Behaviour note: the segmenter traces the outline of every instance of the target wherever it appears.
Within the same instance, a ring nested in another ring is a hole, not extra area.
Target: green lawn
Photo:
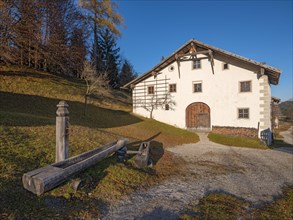
[[[265,149],[270,149],[266,146],[261,144],[259,139],[248,138],[246,137],[232,136],[210,133],[208,136],[209,140],[213,142],[229,146],[233,146],[250,148]]]
[[[172,175],[176,175],[184,165],[180,160],[175,158],[163,149],[179,144],[195,142],[199,140],[197,135],[156,121],[139,117],[130,113],[131,107],[131,98],[125,93],[118,91],[111,91],[104,97],[98,94],[95,99],[90,99],[87,116],[83,116],[83,96],[85,88],[83,81],[64,78],[44,73],[0,72],[0,79],[0,218],[22,219],[61,218],[97,218],[100,213],[99,207],[105,206],[110,202],[139,188],[146,188]],[[65,100],[69,103],[70,120],[69,153],[71,157],[117,139],[125,137],[129,139],[129,148],[137,149],[141,141],[152,140],[152,149],[151,156],[155,162],[153,168],[137,169],[133,164],[133,158],[129,158],[126,164],[117,164],[115,155],[92,167],[57,188],[38,197],[27,191],[22,186],[21,178],[24,173],[53,163],[55,159],[55,126],[56,106],[60,100]],[[72,186],[76,179],[81,180],[80,188],[76,193]]]

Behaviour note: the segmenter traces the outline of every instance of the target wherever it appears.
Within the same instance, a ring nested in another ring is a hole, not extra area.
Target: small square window
[[[169,84],[169,90],[170,94],[172,92],[177,92],[176,84]]]
[[[249,119],[249,109],[247,108],[241,108],[239,109],[238,110],[238,118],[240,119],[244,118],[242,119]]]
[[[194,93],[198,92],[202,92],[202,83],[194,83],[193,86],[193,91]]]
[[[229,69],[229,64],[227,63],[223,63],[223,70],[225,70]]]
[[[148,86],[148,91],[147,89],[148,95],[154,94],[154,86]]]
[[[244,82],[240,82],[240,92],[251,92],[251,81],[242,81]]]
[[[200,69],[201,67],[201,60],[194,60],[193,63],[193,69]]]

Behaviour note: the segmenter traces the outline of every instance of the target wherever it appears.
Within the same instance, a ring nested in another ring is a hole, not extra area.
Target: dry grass
[[[79,102],[83,103],[86,89],[86,86],[83,80],[72,78],[65,78],[53,75],[47,73],[37,72],[0,72],[0,91],[5,92],[12,93],[29,95],[33,95],[41,97],[54,99],[61,100],[67,100]],[[127,111],[131,110],[130,106],[131,100],[130,96],[124,93],[119,91],[114,90],[109,92],[105,95],[103,97],[98,94],[97,93],[94,99],[90,99],[90,104],[96,106]]]
[[[288,220],[292,219],[293,209],[293,187],[285,190],[284,197],[278,198],[273,202],[268,204],[265,204],[258,208],[254,208],[253,205],[243,200],[227,194],[221,193],[211,193],[200,199],[198,203],[193,204],[183,212],[180,218],[185,220],[190,219],[208,219],[212,220],[225,219],[256,219],[263,220],[265,219]]]
[[[279,126],[279,128],[275,128],[274,131],[274,137],[277,139],[283,139],[283,138],[280,134],[280,132],[287,131],[292,125],[292,123],[288,122],[280,121]]]
[[[292,123],[288,122],[281,121],[279,125],[279,128],[275,129],[274,130],[274,141],[272,145],[273,148],[286,147],[293,147],[293,146],[283,141],[284,137],[280,134],[280,132],[287,131],[292,125]]]
[[[244,201],[223,193],[211,193],[200,199],[198,204],[194,204],[181,215],[181,219],[187,220],[192,219],[208,219],[212,220],[225,219],[238,219],[245,214],[248,204]]]
[[[111,91],[107,97],[100,97],[98,93],[95,98],[89,103],[87,116],[83,117],[83,97],[85,86],[82,81],[70,79],[39,72],[0,72],[0,196],[0,218],[23,218],[27,219],[54,218],[97,218],[100,213],[100,208],[124,195],[141,188],[146,188],[170,176],[177,174],[182,167],[182,163],[164,150],[165,147],[198,141],[197,135],[165,124],[133,115],[129,112],[131,108],[129,95],[118,91]],[[155,163],[152,168],[138,169],[133,165],[133,157],[124,164],[117,164],[115,154],[99,164],[88,169],[61,186],[39,197],[28,192],[22,187],[21,178],[24,173],[54,162],[55,152],[55,118],[56,106],[59,100],[65,100],[69,103],[70,119],[70,136],[69,140],[70,156],[76,155],[116,139],[126,137],[130,140],[129,148],[137,149],[142,140],[152,140],[152,150],[151,155]],[[76,192],[72,189],[73,182],[77,179],[81,180],[81,188]]]
[[[259,139],[248,138],[244,137],[234,136],[223,135],[219,134],[211,133],[208,136],[209,140],[213,142],[229,146],[233,146],[250,148],[265,149],[270,149],[266,146],[261,144]]]

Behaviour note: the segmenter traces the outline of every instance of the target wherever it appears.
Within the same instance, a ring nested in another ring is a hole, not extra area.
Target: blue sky
[[[257,61],[266,63],[283,71],[278,86],[272,85],[272,94],[281,98],[284,102],[292,97],[292,48],[292,1],[198,1],[180,1],[162,0],[158,1],[138,0],[118,0],[119,12],[124,18],[126,28],[122,29],[122,36],[117,43],[121,49],[122,56],[130,60],[137,72],[141,74],[147,71],[160,62],[162,56],[166,57],[188,41],[193,38],[211,45]]]

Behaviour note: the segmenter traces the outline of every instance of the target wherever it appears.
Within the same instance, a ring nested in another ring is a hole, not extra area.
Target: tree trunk
[[[35,58],[34,64],[34,68],[37,69],[38,65],[37,67],[38,61],[38,56],[37,49],[35,49],[35,53],[34,60]]]
[[[31,45],[29,40],[28,49],[29,53],[28,54],[28,66],[31,67]]]
[[[23,65],[23,48],[21,48],[21,60],[20,63],[22,67]]]
[[[84,109],[84,116],[86,116],[87,110],[87,104],[88,98],[88,94],[85,95]]]
[[[97,54],[98,40],[97,27],[96,20],[94,23],[94,43],[93,54],[94,62],[93,60],[94,66],[94,68],[97,69]],[[95,21],[96,19],[96,12],[95,14]]]
[[[45,57],[44,62],[44,69],[43,67],[44,71],[47,71],[47,59]]]

